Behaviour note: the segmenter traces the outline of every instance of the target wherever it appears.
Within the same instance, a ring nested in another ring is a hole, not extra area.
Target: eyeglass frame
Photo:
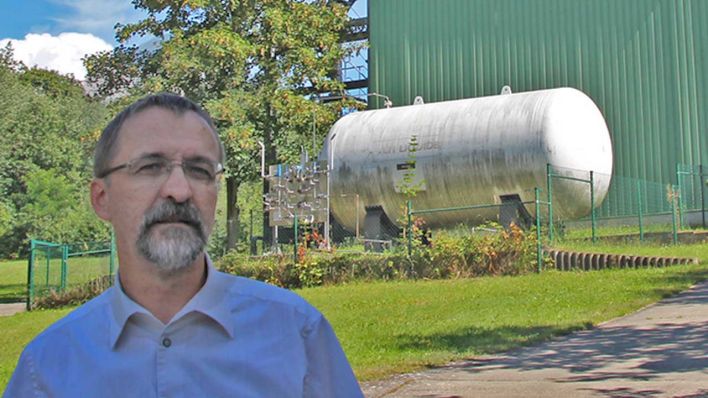
[[[124,169],[128,169],[130,176],[138,176],[137,171],[133,172],[130,172],[130,168],[137,162],[150,159],[165,161],[167,165],[167,167],[163,176],[169,176],[177,165],[181,167],[185,177],[189,180],[211,183],[216,182],[218,175],[225,172],[224,166],[219,162],[201,157],[180,160],[170,159],[158,154],[151,154],[138,157],[116,166],[107,169],[96,176],[96,178],[102,179],[117,171]],[[210,164],[214,167],[214,175],[208,180],[201,180],[188,177],[188,174],[185,169],[185,164],[191,163],[193,162],[202,162]]]

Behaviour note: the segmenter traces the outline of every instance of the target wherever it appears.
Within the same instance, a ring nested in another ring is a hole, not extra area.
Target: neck
[[[202,287],[206,279],[206,269],[205,254],[202,254],[189,266],[184,271],[174,274],[168,274],[162,273],[146,260],[121,263],[119,274],[121,285],[126,295],[149,311],[164,324],[168,323]]]

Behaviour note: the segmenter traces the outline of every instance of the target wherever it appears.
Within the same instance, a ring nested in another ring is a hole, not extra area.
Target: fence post
[[[115,269],[115,257],[116,253],[115,236],[114,231],[112,228],[111,231],[110,247],[109,262],[109,279],[111,279],[112,284],[112,280]]]
[[[542,269],[542,254],[541,233],[540,229],[541,225],[540,218],[540,195],[539,188],[535,186],[534,190],[535,196],[535,207],[536,225],[537,261],[537,272],[540,273]]]
[[[45,288],[47,288],[48,290],[49,284],[50,262],[51,256],[50,248],[51,250],[51,248],[48,244],[45,251],[46,253],[46,267],[45,284]]]
[[[677,244],[678,239],[677,232],[677,197],[676,195],[678,191],[678,186],[672,186],[671,199],[672,221],[672,228],[673,244]]]
[[[61,245],[62,253],[61,266],[60,287],[60,291],[62,291],[66,288],[67,276],[67,268],[69,248],[68,244]]]
[[[701,190],[701,202],[702,224],[702,228],[706,229],[706,218],[705,195],[705,187],[708,180],[704,180],[703,165],[701,164],[698,166],[699,170],[699,179]]]
[[[298,218],[296,213],[294,216],[293,236],[294,236],[293,240],[294,244],[294,263],[297,264],[298,262]]]
[[[547,163],[546,167],[547,177],[547,193],[548,209],[548,213],[549,221],[548,219],[549,237],[549,242],[553,243],[553,226],[552,191],[552,177],[551,164]]]
[[[254,209],[250,209],[249,214],[249,242],[251,242],[253,238],[253,213]]]
[[[28,266],[27,279],[27,295],[26,310],[29,311],[31,310],[31,304],[33,299],[34,293],[33,269],[35,264],[35,241],[32,239],[30,242],[30,253]]]
[[[678,190],[679,192],[683,186],[682,181],[682,175],[683,173],[681,169],[681,164],[677,163],[676,165],[677,187],[674,191]],[[677,207],[678,225],[681,225],[682,221],[681,219],[682,215],[682,210],[681,212],[682,204],[680,199],[679,197],[676,207]]]
[[[411,200],[407,200],[407,225],[408,255],[410,256],[412,253],[412,215],[411,213],[412,209],[412,205]]]
[[[637,183],[637,193],[638,211],[639,233],[640,238],[640,242],[644,241],[643,221],[642,206],[641,181],[638,178]]]
[[[590,194],[591,216],[592,238],[592,243],[595,244],[597,239],[596,234],[596,214],[595,210],[594,187],[594,173],[591,169],[590,174]]]

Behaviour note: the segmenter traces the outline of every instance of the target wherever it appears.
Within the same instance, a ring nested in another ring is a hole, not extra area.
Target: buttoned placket
[[[156,357],[157,395],[159,397],[168,397],[167,393],[170,389],[169,382],[169,364],[174,361],[170,361],[170,351],[175,351],[172,347],[174,343],[173,337],[170,332],[170,325],[167,325],[156,341],[157,345]]]

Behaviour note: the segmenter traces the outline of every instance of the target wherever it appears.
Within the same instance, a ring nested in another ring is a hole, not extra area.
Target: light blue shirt
[[[149,312],[124,294],[119,286],[111,288],[54,324],[38,336],[24,349],[3,398],[31,397],[361,397],[362,393],[336,337],[327,320],[302,298],[292,292],[256,281],[218,272],[207,258],[208,270],[206,284],[166,326]]]

